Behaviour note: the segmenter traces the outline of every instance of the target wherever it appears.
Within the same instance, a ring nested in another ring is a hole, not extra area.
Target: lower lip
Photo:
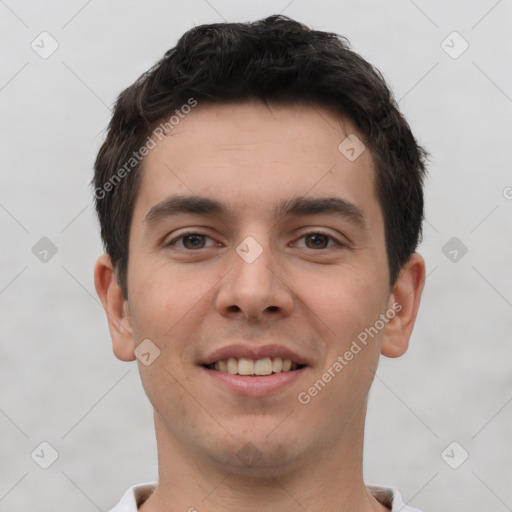
[[[265,376],[246,376],[235,374],[231,374],[202,367],[212,378],[230,390],[240,395],[249,396],[264,396],[281,390],[303,376],[307,369],[307,366],[293,371],[275,373]]]

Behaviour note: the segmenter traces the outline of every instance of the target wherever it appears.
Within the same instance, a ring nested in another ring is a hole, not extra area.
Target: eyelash
[[[302,234],[299,240],[310,235],[322,235],[335,242],[335,246],[343,246],[345,245],[335,238],[330,234],[321,230],[314,230]],[[166,247],[175,245],[175,242],[188,236],[193,235],[203,236],[212,239],[208,235],[195,231],[190,231],[181,234],[180,236],[176,237],[166,244]],[[191,252],[198,252],[203,249],[207,249],[206,246],[205,248],[195,249],[180,248],[180,249]],[[329,247],[321,248],[322,250],[329,249]],[[314,248],[310,250],[315,250]]]

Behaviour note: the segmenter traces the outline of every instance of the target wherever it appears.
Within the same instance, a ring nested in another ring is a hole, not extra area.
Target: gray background
[[[116,503],[129,485],[156,479],[157,467],[151,408],[144,395],[135,362],[122,363],[113,356],[105,316],[93,288],[93,264],[102,250],[88,183],[115,97],[165,52],[185,30],[202,23],[252,20],[281,12],[314,27],[347,35],[354,49],[382,70],[419,140],[432,154],[426,191],[427,219],[420,252],[426,257],[428,276],[421,309],[408,353],[400,359],[383,358],[371,394],[366,432],[365,481],[397,486],[408,503],[423,510],[512,511],[512,404],[511,351],[512,262],[512,181],[510,157],[512,123],[512,1],[362,1],[296,0],[245,2],[214,0],[128,2],[117,0],[30,1],[0,0],[0,112],[1,150],[0,224],[1,228],[0,277],[1,350],[0,361],[0,511],[105,511]],[[44,263],[31,250],[42,237],[50,238],[58,252]],[[45,30],[58,42],[59,48],[45,60],[31,48],[32,41],[48,50],[51,40],[40,41]],[[38,466],[52,454],[42,443],[48,442],[60,455],[47,470]],[[470,47],[460,55],[464,43],[451,33],[457,30]],[[447,465],[461,463],[465,449],[470,456],[457,470]],[[453,236],[458,246],[443,248]],[[462,257],[461,242],[469,249]]]

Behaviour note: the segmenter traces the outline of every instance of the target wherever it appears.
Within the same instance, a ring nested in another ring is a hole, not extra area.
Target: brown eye
[[[188,249],[192,249],[203,248],[205,240],[204,239],[204,235],[193,234],[182,236],[183,240],[183,245]]]
[[[311,246],[309,246],[306,242],[306,245],[308,245],[308,248],[326,248],[328,244],[329,237],[326,235],[319,233],[315,233],[317,234],[310,234],[305,236],[305,239],[311,241]]]
[[[319,231],[312,231],[301,235],[303,236],[299,238],[305,240],[305,249],[329,249],[335,246],[340,246],[341,248],[344,244],[341,243],[330,234]],[[332,243],[329,245],[330,241]]]
[[[180,249],[192,250],[203,249],[205,248],[206,239],[212,239],[206,235],[194,232],[188,232],[190,233],[185,233],[175,238],[168,243],[167,246],[176,246]],[[181,241],[181,244],[178,243]]]

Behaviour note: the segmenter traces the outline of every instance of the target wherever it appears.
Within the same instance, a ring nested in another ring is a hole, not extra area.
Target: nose
[[[288,315],[292,312],[294,304],[294,295],[287,277],[284,263],[278,255],[273,255],[269,243],[261,243],[265,238],[265,234],[257,237],[246,237],[236,248],[231,256],[230,269],[224,279],[222,279],[216,299],[216,307],[220,314],[231,317],[240,317],[249,320],[262,321],[268,318],[283,317]]]

